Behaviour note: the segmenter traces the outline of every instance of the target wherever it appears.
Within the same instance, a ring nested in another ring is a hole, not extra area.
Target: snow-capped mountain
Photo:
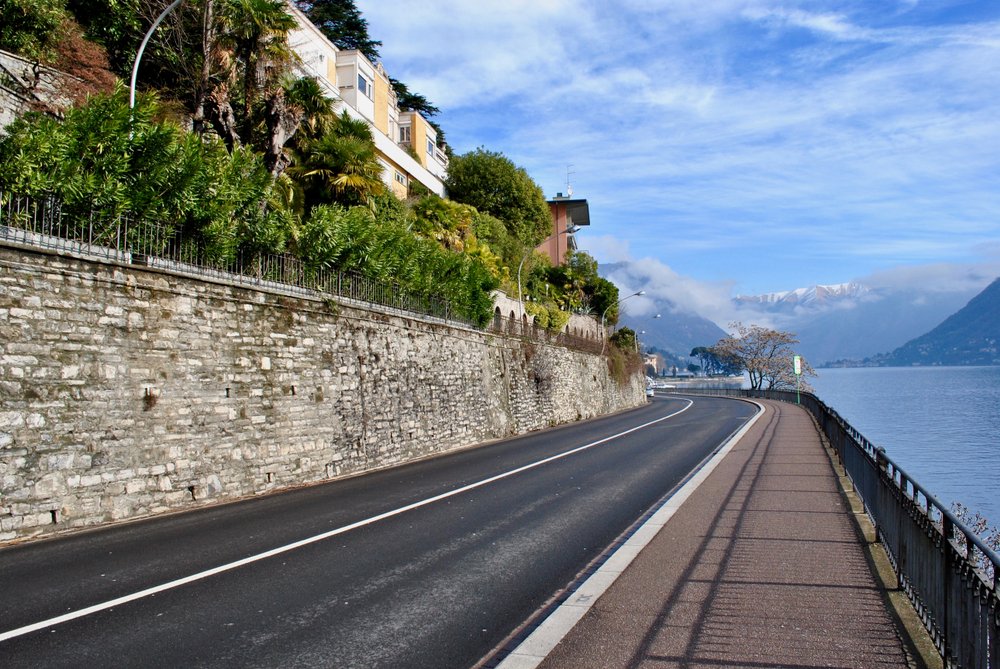
[[[873,289],[861,283],[850,282],[833,285],[821,285],[758,296],[738,296],[732,301],[743,312],[745,320],[754,321],[754,313],[770,318],[773,325],[796,334],[801,343],[795,349],[816,365],[842,359],[861,359],[893,349],[922,332],[927,332],[970,298],[963,292],[941,292],[933,290],[934,286],[916,286],[907,290],[879,288]]]
[[[756,296],[738,295],[733,299],[737,304],[748,305],[759,305],[770,308],[821,307],[840,300],[861,298],[872,293],[871,289],[859,283],[850,282],[832,285],[818,285],[787,291],[771,293]]]
[[[763,295],[733,297],[725,283],[704,283],[681,275],[659,261],[645,259],[600,265],[601,274],[619,286],[623,297],[642,289],[644,296],[626,303],[622,309],[622,324],[644,332],[641,338],[643,344],[682,356],[697,346],[713,346],[724,333],[718,328],[736,322],[764,325],[794,333],[801,342],[794,348],[815,366],[844,359],[860,360],[893,350],[938,325],[981,291],[997,273],[986,274],[976,271],[956,273],[937,266],[912,268],[872,275],[869,280],[813,286]],[[660,319],[641,320],[661,313]]]

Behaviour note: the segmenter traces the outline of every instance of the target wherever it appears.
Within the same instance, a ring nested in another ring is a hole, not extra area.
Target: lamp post
[[[601,318],[601,332],[603,336],[602,341],[602,347],[601,354],[604,354],[606,347],[607,336],[605,324],[605,318],[607,313],[612,307],[616,307],[632,297],[644,295],[646,291],[640,290],[623,298],[614,304],[607,307],[603,312]]]
[[[132,71],[130,83],[130,92],[129,105],[130,109],[134,108],[136,83],[139,64],[146,46],[152,35],[169,13],[179,6],[183,0],[176,0],[159,15],[150,28],[142,41],[136,56]]]
[[[520,308],[524,311],[522,295],[521,272],[523,266],[525,262],[533,253],[534,249],[532,248],[524,255],[519,264],[517,273],[518,291],[518,300]]]

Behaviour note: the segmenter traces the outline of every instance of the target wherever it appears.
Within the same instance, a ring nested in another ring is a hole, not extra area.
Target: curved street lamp
[[[603,336],[602,341],[602,347],[601,354],[603,355],[606,348],[607,336],[605,322],[605,318],[607,313],[611,308],[619,305],[632,297],[644,295],[646,291],[640,290],[623,298],[614,304],[607,307],[602,314],[601,319],[601,331]]]
[[[135,97],[136,83],[139,64],[145,49],[150,39],[155,31],[170,12],[180,5],[183,0],[176,0],[159,15],[150,28],[142,41],[136,56],[133,66],[130,83],[130,89],[129,108],[133,110],[135,102]]]
[[[523,266],[526,260],[533,254],[535,249],[531,248],[523,257],[519,264],[517,273],[518,295],[518,301],[523,313],[524,309],[522,295],[521,272]]]

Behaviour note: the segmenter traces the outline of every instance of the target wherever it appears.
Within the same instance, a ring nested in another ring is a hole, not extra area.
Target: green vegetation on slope
[[[316,80],[294,77],[287,35],[294,25],[281,0],[187,0],[171,14],[149,44],[142,63],[140,83],[147,91],[130,112],[126,93],[107,68],[127,77],[145,29],[159,12],[136,0],[0,0],[0,46],[66,69],[88,84],[71,96],[79,102],[61,118],[32,113],[8,128],[0,144],[0,157],[7,167],[0,176],[3,195],[57,196],[67,217],[111,225],[122,216],[167,226],[197,245],[202,256],[223,263],[238,257],[288,252],[297,255],[309,269],[350,270],[397,284],[414,294],[446,296],[459,315],[483,324],[491,317],[490,292],[497,287],[528,298],[541,325],[560,330],[572,312],[607,313],[609,322],[616,322],[617,288],[596,274],[596,262],[584,253],[573,254],[565,267],[554,267],[532,250],[548,233],[552,220],[541,188],[520,168],[500,153],[481,148],[453,158],[447,182],[453,200],[416,192],[404,203],[394,199],[381,179],[382,171],[369,125],[336,110]],[[377,58],[377,46],[353,0],[296,3],[336,43]],[[432,116],[438,109],[400,82],[393,82],[403,106]]]

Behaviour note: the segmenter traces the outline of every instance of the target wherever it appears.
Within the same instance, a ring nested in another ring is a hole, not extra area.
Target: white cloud
[[[980,291],[995,279],[1000,278],[1000,257],[973,264],[956,264],[940,263],[894,267],[876,272],[868,276],[860,278],[860,282],[873,288],[891,291],[909,291],[918,285],[924,292],[961,293],[972,293]]]
[[[853,25],[842,14],[824,13],[815,13],[797,9],[789,10],[782,8],[767,8],[758,6],[746,9],[743,13],[744,18],[756,21],[760,21],[780,27],[798,27],[826,34],[840,40],[850,40],[865,39],[870,36],[870,32]]]
[[[618,238],[606,235],[593,236],[585,232],[580,232],[578,236],[578,241],[583,249],[603,263],[612,263],[630,260],[631,254],[629,242]]]
[[[642,316],[658,313],[680,312],[699,315],[719,323],[727,323],[737,312],[731,300],[732,282],[704,282],[680,274],[666,264],[650,257],[637,260],[622,261],[606,277],[618,286],[622,297],[641,290],[645,295],[629,299],[628,312],[633,315]]]
[[[857,3],[754,0],[628,0],[611,6],[591,0],[486,4],[451,1],[415,3],[404,12],[394,3],[359,2],[379,40],[388,71],[444,109],[440,119],[454,148],[461,152],[485,143],[527,168],[549,195],[565,190],[566,165],[573,164],[575,193],[590,200],[593,228],[580,238],[603,260],[618,259],[633,248],[698,276],[739,278],[747,290],[841,280],[897,264],[973,263],[979,248],[1000,237],[1000,69],[1000,22],[927,23],[922,4],[903,1],[881,11]]]

